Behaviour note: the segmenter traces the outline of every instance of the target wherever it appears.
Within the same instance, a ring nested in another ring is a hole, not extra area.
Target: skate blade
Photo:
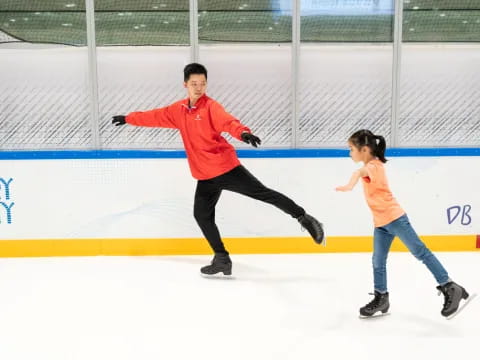
[[[232,275],[224,275],[223,273],[219,273],[211,275],[207,274],[200,273],[201,277],[208,279],[221,280],[233,280],[236,278]]]
[[[472,293],[466,300],[464,300],[463,304],[458,308],[456,312],[445,318],[448,320],[452,319],[453,318],[457,315],[473,300],[477,295],[476,293]]]
[[[327,245],[327,236],[324,230],[324,234],[322,242],[318,245],[320,245],[324,247],[328,246]]]
[[[321,244],[324,248],[325,247],[327,246],[327,239],[326,235],[325,235],[323,240]]]
[[[387,313],[377,313],[371,316],[369,316],[359,315],[359,318],[362,319],[369,319],[367,320],[373,319],[377,319],[390,315],[390,312],[385,312]]]

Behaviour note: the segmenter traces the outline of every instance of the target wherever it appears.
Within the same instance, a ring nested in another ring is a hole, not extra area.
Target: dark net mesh
[[[95,0],[96,41],[98,46],[127,45],[189,45],[189,0]],[[291,0],[198,0],[198,33],[200,43],[249,42],[291,42],[292,16]],[[301,2],[301,40],[305,42],[391,42],[393,38],[393,0],[306,0]],[[53,43],[81,46],[86,46],[86,21],[84,0],[1,0],[0,5],[0,42],[12,42]],[[404,0],[403,40],[407,42],[480,42],[480,0]]]
[[[480,1],[476,0],[410,0],[404,2],[403,27],[403,41],[410,42],[480,42]]]

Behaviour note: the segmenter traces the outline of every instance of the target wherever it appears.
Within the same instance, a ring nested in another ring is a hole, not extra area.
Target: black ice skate
[[[446,284],[441,286],[437,286],[439,293],[444,295],[444,300],[443,309],[441,310],[441,314],[448,319],[450,319],[456,315],[471,300],[475,297],[474,293],[471,297],[465,289],[454,282],[451,281]],[[461,300],[466,300],[461,307],[459,307]]]
[[[232,275],[232,263],[230,258],[228,254],[216,253],[211,263],[212,264],[202,267],[200,270],[203,275],[211,276],[219,273],[223,273],[223,275]]]
[[[374,295],[374,299],[369,303],[360,309],[360,318],[369,318],[384,315],[388,315],[389,305],[390,307],[389,300],[389,292],[384,293],[380,293],[376,290],[373,295]],[[375,315],[378,311],[381,314]]]
[[[326,245],[324,234],[323,225],[316,219],[312,216],[308,214],[305,214],[297,218],[302,227],[306,229],[310,234],[316,243]]]

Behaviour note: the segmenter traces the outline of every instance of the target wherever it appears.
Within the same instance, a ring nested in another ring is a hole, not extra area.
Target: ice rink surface
[[[447,320],[440,315],[444,296],[438,296],[434,279],[425,266],[408,253],[390,253],[388,266],[391,315],[365,321],[358,318],[358,308],[371,300],[372,284],[371,253],[351,254],[251,255],[232,255],[234,280],[204,279],[199,274],[199,268],[210,261],[210,256],[108,257],[34,258],[0,258],[0,360],[65,360],[236,359],[327,359],[390,359],[455,359],[461,357],[477,358],[480,340],[480,295],[452,320]],[[437,252],[437,256],[447,269],[451,277],[472,293],[480,291],[480,252],[445,253]]]

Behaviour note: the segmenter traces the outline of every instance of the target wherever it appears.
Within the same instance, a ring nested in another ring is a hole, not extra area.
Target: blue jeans
[[[387,280],[386,267],[387,257],[394,237],[397,236],[406,246],[413,255],[419,260],[423,262],[434,276],[439,285],[443,285],[449,281],[448,273],[436,257],[425,245],[418,236],[410,223],[406,214],[382,227],[376,227],[374,231],[374,250],[372,259],[374,280],[374,290],[382,293],[387,292]]]

